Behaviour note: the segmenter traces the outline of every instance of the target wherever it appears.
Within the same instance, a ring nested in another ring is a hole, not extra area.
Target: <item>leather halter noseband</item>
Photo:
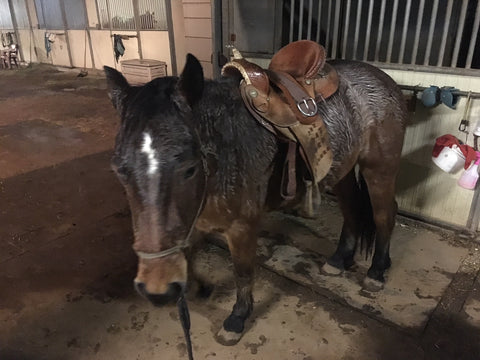
[[[165,257],[178,252],[184,249],[188,240],[188,235],[185,240],[185,244],[175,246],[171,248],[161,251],[152,253],[139,251],[135,251],[137,255],[139,258],[148,260],[151,259],[155,259]]]
[[[188,247],[188,242],[197,221],[203,209],[206,198],[207,191],[207,187],[208,175],[209,175],[207,163],[205,156],[202,156],[202,165],[205,178],[205,183],[202,198],[195,217],[192,222],[189,231],[182,244],[157,252],[152,252],[134,251],[140,259],[148,260],[162,258],[179,252]]]

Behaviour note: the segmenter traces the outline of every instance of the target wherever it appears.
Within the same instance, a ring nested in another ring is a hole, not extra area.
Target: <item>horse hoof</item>
[[[321,270],[327,275],[332,275],[336,276],[340,275],[343,271],[343,270],[333,266],[327,262],[322,266]]]
[[[241,338],[243,333],[239,333],[228,331],[227,331],[222,327],[219,331],[216,336],[216,341],[222,345],[227,346],[232,346],[238,343],[238,342]]]
[[[367,277],[364,278],[362,290],[368,291],[371,292],[377,292],[383,290],[384,286],[384,283],[380,281],[373,279],[367,276]]]

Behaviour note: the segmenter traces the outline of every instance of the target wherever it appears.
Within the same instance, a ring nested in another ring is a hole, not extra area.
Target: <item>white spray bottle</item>
[[[477,181],[479,177],[478,169],[480,162],[480,152],[476,151],[476,160],[474,164],[470,166],[467,170],[465,170],[461,176],[458,181],[458,185],[466,189],[467,189],[471,190],[475,188]]]

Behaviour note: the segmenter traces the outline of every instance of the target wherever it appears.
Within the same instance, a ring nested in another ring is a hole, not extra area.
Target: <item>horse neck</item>
[[[268,175],[278,149],[277,138],[264,128],[249,114],[244,105],[239,92],[237,83],[229,79],[218,81],[207,81],[202,101],[198,104],[197,109],[199,115],[200,129],[200,135],[203,147],[209,157],[214,159],[215,163],[214,180],[224,194],[234,193],[238,191],[239,187],[246,187],[259,181],[268,182]]]

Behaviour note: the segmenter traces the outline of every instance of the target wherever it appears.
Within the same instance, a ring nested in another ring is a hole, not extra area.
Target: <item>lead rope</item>
[[[177,306],[180,320],[184,334],[187,349],[188,359],[193,360],[193,352],[191,338],[190,333],[190,329],[191,325],[189,312],[186,300],[183,294],[177,301]],[[204,192],[202,196],[202,200],[196,216],[192,226],[187,236],[187,240],[193,231],[194,226],[200,214],[204,204],[206,198],[208,175],[208,167],[206,159],[202,157],[202,163],[204,170],[205,177],[205,181]]]
[[[183,295],[177,300],[177,306],[180,320],[183,330],[186,343],[187,351],[189,360],[194,360],[193,355],[192,344],[190,334],[190,325],[191,325],[189,312],[188,308],[187,303]]]
[[[202,159],[202,165],[204,172],[205,181],[204,188],[202,196],[202,199],[196,214],[185,240],[185,245],[187,245],[190,237],[192,234],[194,230],[197,221],[200,216],[202,211],[205,204],[207,192],[207,186],[209,173],[207,161],[203,156]]]

